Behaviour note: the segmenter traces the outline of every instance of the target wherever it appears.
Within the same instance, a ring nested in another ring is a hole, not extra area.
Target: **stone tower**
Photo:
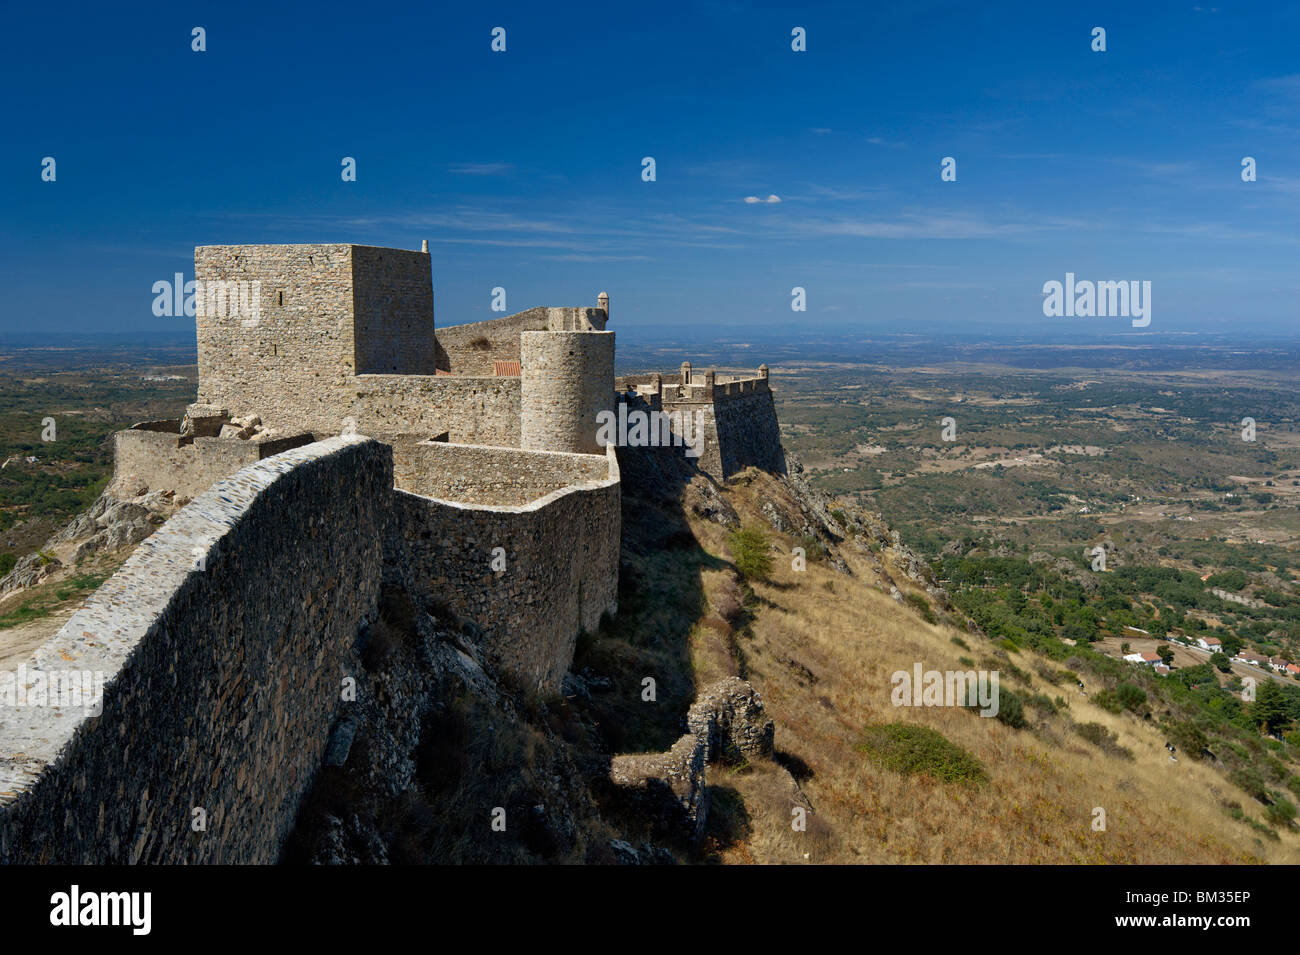
[[[614,410],[614,331],[525,331],[521,336],[521,447],[525,449],[590,453],[602,453],[603,449],[596,441],[599,412]]]

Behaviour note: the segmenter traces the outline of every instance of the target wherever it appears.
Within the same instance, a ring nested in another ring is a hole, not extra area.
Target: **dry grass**
[[[925,669],[970,669],[957,659],[964,655],[981,660],[996,652],[989,640],[942,625],[931,625],[880,590],[869,561],[844,554],[856,576],[848,578],[817,562],[800,574],[791,569],[789,540],[773,534],[777,548],[770,582],[753,582],[758,608],[747,630],[737,634],[737,651],[777,726],[778,759],[812,773],[801,784],[818,820],[803,834],[790,829],[792,797],[771,765],[719,770],[712,780],[743,800],[744,829],[720,853],[726,861],[916,863],[1295,863],[1300,861],[1300,835],[1290,832],[1268,841],[1226,813],[1223,802],[1236,799],[1257,819],[1263,810],[1211,767],[1186,759],[1170,763],[1159,729],[1129,714],[1115,715],[1093,705],[1073,687],[1056,688],[1035,675],[1029,688],[1003,677],[1003,685],[1067,698],[1069,718],[1026,708],[1032,728],[1018,730],[960,708],[892,706],[890,674],[921,662]],[[981,786],[954,785],[882,770],[859,750],[864,725],[912,721],[932,728],[976,758],[991,777]],[[692,661],[709,680],[725,669],[717,633],[698,626],[692,636]],[[1135,758],[1107,754],[1073,733],[1069,721],[1102,723]],[[725,531],[702,521],[692,527],[708,552],[726,557]],[[746,517],[758,520],[749,488],[732,488],[728,494]],[[1038,663],[1055,670],[1061,666],[1024,651],[1010,656],[1017,667],[1032,674]],[[1092,830],[1096,806],[1106,810],[1106,831]],[[951,643],[955,635],[968,642],[970,652]]]

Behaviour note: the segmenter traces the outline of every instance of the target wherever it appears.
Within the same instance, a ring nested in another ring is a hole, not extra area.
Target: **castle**
[[[145,422],[116,434],[112,495],[125,500],[162,489],[187,503],[32,657],[34,674],[75,667],[108,675],[100,714],[63,707],[0,713],[0,861],[269,861],[340,712],[338,687],[386,589],[399,587],[427,612],[462,623],[471,652],[525,692],[554,693],[570,666],[577,637],[617,611],[621,510],[618,442],[602,433],[598,422],[639,410],[690,429],[698,469],[720,481],[749,465],[785,470],[766,366],[751,378],[694,371],[615,378],[607,295],[593,307],[535,308],[499,319],[435,329],[430,258],[422,252],[352,245],[213,246],[196,248],[198,395],[182,419]],[[201,789],[230,809],[221,840],[196,840],[186,830],[155,825],[156,807],[197,806]],[[121,782],[130,753],[150,752]]]

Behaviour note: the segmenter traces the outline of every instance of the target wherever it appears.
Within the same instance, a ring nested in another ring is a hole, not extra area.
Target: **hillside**
[[[575,665],[611,676],[615,689],[580,708],[618,751],[662,749],[676,736],[676,721],[695,690],[729,674],[748,680],[761,695],[776,726],[776,759],[710,767],[713,808],[701,858],[730,862],[1144,862],[1294,862],[1300,859],[1300,840],[1291,824],[1265,825],[1267,806],[1230,782],[1223,767],[1180,750],[1171,762],[1160,723],[1169,712],[1151,687],[1151,705],[1115,713],[1105,692],[1128,680],[1155,680],[1116,669],[1097,676],[1100,654],[1069,650],[1064,660],[995,644],[953,609],[927,569],[878,516],[829,499],[806,485],[797,463],[788,479],[751,471],[720,490],[698,478],[680,490],[681,508],[674,506],[672,481],[645,479],[646,467],[626,468],[624,597],[618,622],[592,642]],[[894,707],[890,675],[920,662],[925,670],[1000,670],[1003,696],[1018,700],[1024,726],[1003,706],[1002,721],[952,707]],[[899,723],[933,729],[974,759],[987,779],[976,784],[939,782],[940,768],[908,776],[885,768],[862,751],[867,729]],[[736,572],[734,528],[761,528],[772,549],[771,573],[742,579]],[[1281,766],[1280,779],[1296,783],[1295,751],[1289,745],[1254,740],[1255,762]],[[792,831],[788,768],[814,811],[805,834]],[[641,704],[633,691],[644,673],[659,676],[659,704]],[[792,570],[792,548],[802,546],[807,554],[806,571]],[[1095,808],[1105,809],[1105,832],[1093,831]]]

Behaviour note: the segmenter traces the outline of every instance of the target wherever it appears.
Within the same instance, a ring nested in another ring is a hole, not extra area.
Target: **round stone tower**
[[[521,447],[525,449],[589,453],[604,453],[597,439],[599,413],[614,409],[614,331],[526,331],[521,334]]]

